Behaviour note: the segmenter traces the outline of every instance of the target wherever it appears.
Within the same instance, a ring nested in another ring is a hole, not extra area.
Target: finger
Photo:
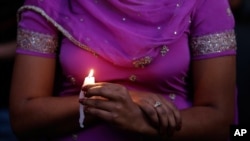
[[[165,129],[166,131],[166,135],[171,137],[174,133],[177,127],[176,128],[177,124],[176,126],[176,121],[172,110],[170,109],[169,108],[168,118],[169,116],[168,124],[169,126]]]
[[[105,86],[101,85],[90,85],[92,86],[88,86],[88,89],[85,94],[86,97],[92,97],[96,96],[103,97],[110,99],[113,97],[111,96],[109,96],[113,93],[111,89]]]
[[[156,107],[156,110],[158,114],[159,120],[159,132],[161,135],[168,134],[166,135],[171,136],[177,128],[177,124],[175,116],[174,111],[175,110],[173,105],[171,105],[171,103],[167,101],[163,101],[163,102],[160,106]]]
[[[138,105],[143,112],[144,112],[145,116],[149,119],[150,123],[151,123],[155,126],[159,126],[159,122],[158,115],[156,111],[152,105],[150,104],[151,102],[150,103],[146,101],[141,101],[137,103],[139,104]]]
[[[163,103],[161,106],[155,107],[155,109],[157,113],[159,121],[159,127],[158,125],[159,134],[162,135],[166,133],[169,125],[169,121],[168,121],[170,116],[169,116],[168,112],[169,114],[168,108],[165,107]]]
[[[88,107],[92,107],[98,109],[104,110],[107,111],[111,111],[115,105],[116,104],[109,101],[101,99],[95,99],[85,98],[80,101],[83,105],[84,105]]]
[[[182,121],[181,117],[180,112],[175,105],[169,102],[167,103],[166,103],[171,110],[173,112],[176,124],[176,130],[180,130],[181,129]]]
[[[103,84],[93,86],[89,88],[86,94],[87,97],[95,96],[99,96],[104,97],[111,100],[117,101],[121,101],[121,100],[125,101],[132,100],[129,95],[127,90],[124,86],[116,84],[106,83],[101,83]]]
[[[176,124],[176,129],[177,131],[181,130],[182,124],[182,120],[181,115],[179,110],[175,110],[172,112],[174,112]]]
[[[99,109],[92,107],[86,107],[85,109],[85,113],[86,113],[99,118],[106,121],[114,123],[113,122],[115,121],[113,121],[114,117],[113,119],[114,115],[110,112],[105,110]]]
[[[89,91],[87,90],[91,88],[92,87],[97,86],[101,86],[106,82],[102,82],[100,83],[88,84],[83,86],[82,89],[84,91]]]

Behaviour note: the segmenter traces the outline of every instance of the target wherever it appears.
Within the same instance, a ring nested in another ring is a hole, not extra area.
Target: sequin
[[[150,56],[146,56],[146,57],[141,58],[137,60],[133,61],[133,65],[137,68],[143,68],[147,65],[148,65],[152,62],[152,58]]]
[[[129,80],[133,82],[136,81],[136,77],[137,79],[136,75],[131,75],[129,78]]]
[[[191,44],[192,52],[194,56],[207,54],[216,53],[229,50],[236,50],[236,40],[234,30],[230,30],[230,31],[223,32],[221,33],[213,34],[197,37],[191,39]]]
[[[46,54],[52,54],[56,52],[56,49],[58,45],[57,37],[55,36],[50,35],[41,33],[35,32],[32,31],[19,28],[18,30],[17,39],[17,44],[18,48],[19,48],[30,51]]]
[[[76,80],[73,76],[69,75],[68,78],[70,82],[74,85],[76,85]]]
[[[175,100],[176,99],[176,95],[172,93],[173,94],[169,94],[169,98],[172,100]]]
[[[162,56],[165,56],[168,51],[169,53],[169,48],[165,45],[164,45],[161,50],[162,51],[160,51]]]

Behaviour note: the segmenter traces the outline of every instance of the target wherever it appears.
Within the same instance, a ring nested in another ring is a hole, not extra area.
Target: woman
[[[236,47],[234,31],[234,19],[227,0],[201,0],[193,1],[181,0],[177,1],[173,0],[149,1],[118,1],[114,0],[106,1],[97,0],[93,1],[85,1],[81,0],[71,1],[56,0],[52,1],[38,0],[27,0],[24,5],[19,11],[20,16],[18,38],[18,44],[11,96],[11,114],[12,126],[16,134],[22,139],[85,140],[106,140],[110,141],[135,140],[210,140],[227,140],[229,129],[229,125],[234,123],[235,117],[235,63]],[[82,86],[83,80],[92,67],[95,71],[96,84]],[[79,102],[85,106],[86,119],[84,121],[85,128],[81,129],[78,122],[79,114]],[[58,81],[55,75],[59,73],[56,66],[58,57],[62,75]],[[85,98],[79,99],[78,95],[82,89],[85,93]],[[57,88],[54,82],[61,82]]]

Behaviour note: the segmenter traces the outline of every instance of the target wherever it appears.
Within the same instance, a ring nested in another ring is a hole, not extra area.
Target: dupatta
[[[103,58],[106,60],[111,62],[116,65],[126,67],[143,67],[151,63],[159,55],[166,50],[166,45],[169,45],[177,41],[185,33],[189,33],[190,20],[196,4],[196,0],[160,0],[156,2],[151,0],[99,0],[47,0],[26,0],[24,6],[20,8],[19,12],[26,10],[31,10],[38,13],[49,21],[54,26],[66,37],[76,45],[87,51]]]

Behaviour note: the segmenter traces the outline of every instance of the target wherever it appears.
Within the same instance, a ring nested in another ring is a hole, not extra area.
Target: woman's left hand
[[[169,136],[173,135],[175,131],[177,131],[181,129],[182,120],[181,117],[180,112],[177,108],[172,102],[168,100],[162,95],[154,93],[139,91],[130,91],[130,94],[132,99],[141,109],[155,128],[158,129],[160,135],[164,137],[165,136]]]

